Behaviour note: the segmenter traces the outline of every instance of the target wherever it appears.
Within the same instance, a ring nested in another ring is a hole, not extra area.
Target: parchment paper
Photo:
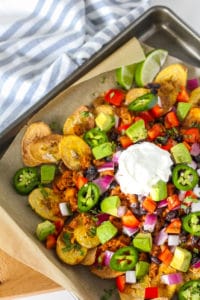
[[[71,267],[66,265],[59,261],[54,251],[48,250],[39,242],[35,236],[36,225],[41,222],[41,218],[35,214],[27,204],[27,197],[23,196],[17,195],[11,185],[11,179],[16,170],[22,167],[20,148],[20,142],[26,127],[24,127],[19,133],[3,157],[0,162],[0,172],[1,176],[0,185],[0,214],[1,218],[0,235],[0,247],[10,255],[50,278],[65,288],[66,290],[74,292],[80,299],[89,300],[99,300],[103,293],[104,289],[113,288],[114,284],[112,280],[102,280],[91,274],[86,267],[79,266]],[[115,80],[114,71],[109,71],[121,65],[134,63],[143,59],[144,55],[140,45],[136,39],[132,39],[129,43],[116,52],[104,62],[83,78],[81,83],[77,84],[61,93],[33,117],[30,122],[42,120],[48,123],[55,121],[62,126],[67,117],[71,113],[82,104],[89,104],[96,96],[109,88],[116,86]],[[189,77],[200,76],[200,69],[196,69],[192,67],[188,66],[189,72]],[[177,61],[176,59],[169,57],[166,63],[167,64]],[[101,73],[104,69],[107,73]],[[84,81],[90,77],[91,79]],[[99,75],[92,77],[97,74]]]

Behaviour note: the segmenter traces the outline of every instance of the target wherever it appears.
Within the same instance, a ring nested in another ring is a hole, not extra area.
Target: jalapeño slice
[[[195,299],[200,299],[200,280],[192,280],[188,282],[187,282],[181,286],[181,287],[178,293],[178,300],[182,300]]]
[[[95,184],[91,182],[90,182],[86,184],[79,190],[78,195],[78,207],[79,211],[84,212],[88,211],[96,205],[99,199],[100,193],[99,187]]]
[[[141,111],[145,111],[150,109],[157,104],[158,100],[158,98],[155,94],[151,93],[147,93],[139,97],[134,100],[128,105],[128,109],[132,111],[140,112]]]
[[[13,178],[13,184],[15,189],[19,194],[26,195],[30,193],[39,183],[39,176],[38,171],[36,167],[22,167],[24,168],[20,168],[15,174]]]
[[[111,269],[124,272],[130,270],[132,270],[135,266],[138,260],[138,252],[134,247],[130,246],[126,246],[117,250],[112,256],[110,261],[110,265]]]
[[[186,191],[191,190],[195,187],[198,182],[198,175],[197,171],[185,164],[179,164],[175,166],[172,172],[172,180],[175,186],[180,190]]]
[[[193,212],[195,213],[190,213],[190,214],[184,217],[183,216],[182,222],[183,220],[183,229],[187,232],[195,236],[200,236],[200,212]]]
[[[97,127],[96,127],[89,130],[85,133],[83,137],[86,143],[92,148],[99,145],[104,143],[108,141],[108,137],[107,137],[106,133]]]

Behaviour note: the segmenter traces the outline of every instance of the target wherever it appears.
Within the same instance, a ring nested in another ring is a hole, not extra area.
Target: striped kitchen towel
[[[0,11],[0,126],[0,134],[19,117],[26,112],[45,95],[68,76],[79,66],[87,60],[104,45],[123,30],[149,7],[149,0],[33,0],[29,1],[25,0],[7,0],[1,2]]]

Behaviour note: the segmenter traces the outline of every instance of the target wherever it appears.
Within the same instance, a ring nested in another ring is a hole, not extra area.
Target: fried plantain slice
[[[61,261],[62,261],[67,264],[72,265],[76,265],[80,263],[86,257],[88,249],[75,242],[74,240],[73,233],[73,231],[67,226],[63,228],[63,230],[57,240],[56,248],[56,252]]]
[[[66,135],[68,136],[63,136],[59,145],[60,148],[61,158],[66,166],[70,169],[73,170],[79,170],[87,168],[89,166],[91,159],[91,152],[90,148],[87,144],[81,137],[74,135]]]
[[[87,253],[85,257],[81,262],[82,265],[89,266],[94,264],[96,259],[96,257],[97,247],[89,249],[88,249]]]
[[[200,124],[200,107],[192,107],[189,112],[184,121],[183,124],[184,127],[190,127],[199,126]]]
[[[144,88],[134,88],[130,90],[129,90],[126,95],[125,98],[125,104],[127,105],[129,104],[137,98],[144,95],[148,93],[150,93],[150,89]]]
[[[63,201],[59,196],[59,195],[54,193],[52,189],[45,187],[41,188],[37,188],[35,189],[29,194],[28,201],[31,207],[37,214],[43,218],[51,221],[55,221],[63,218],[60,213],[59,207],[59,203]]]
[[[74,232],[74,236],[78,243],[85,247],[89,249],[95,247],[99,245],[100,243],[99,239],[96,234],[96,227],[92,224],[86,224],[84,225],[80,225],[75,228]]]
[[[81,106],[71,115],[67,118],[65,122],[63,127],[63,131],[64,135],[75,134],[79,136],[81,135],[88,130],[94,127],[95,125],[94,116],[86,106]]]
[[[191,103],[193,107],[200,107],[200,87],[198,87],[192,91],[190,95],[189,102],[190,103]]]
[[[121,272],[113,270],[108,266],[104,266],[100,268],[99,268],[95,266],[91,266],[90,269],[92,273],[99,277],[103,279],[110,279],[115,278],[123,274],[123,272]]]

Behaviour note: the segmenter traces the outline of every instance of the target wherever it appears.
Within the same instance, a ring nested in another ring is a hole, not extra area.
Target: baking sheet
[[[200,37],[189,27],[173,12],[169,9],[163,6],[155,6],[151,8],[128,27],[127,29],[106,45],[88,61],[84,64],[69,77],[60,84],[51,92],[43,98],[25,114],[0,134],[0,157],[19,130],[27,121],[30,117],[32,115],[62,91],[68,87],[100,63],[107,57],[128,41],[135,36],[142,42],[150,46],[157,48],[163,48],[168,50],[170,55],[177,57],[190,64],[195,66],[200,67],[200,56],[199,52],[200,46]]]

